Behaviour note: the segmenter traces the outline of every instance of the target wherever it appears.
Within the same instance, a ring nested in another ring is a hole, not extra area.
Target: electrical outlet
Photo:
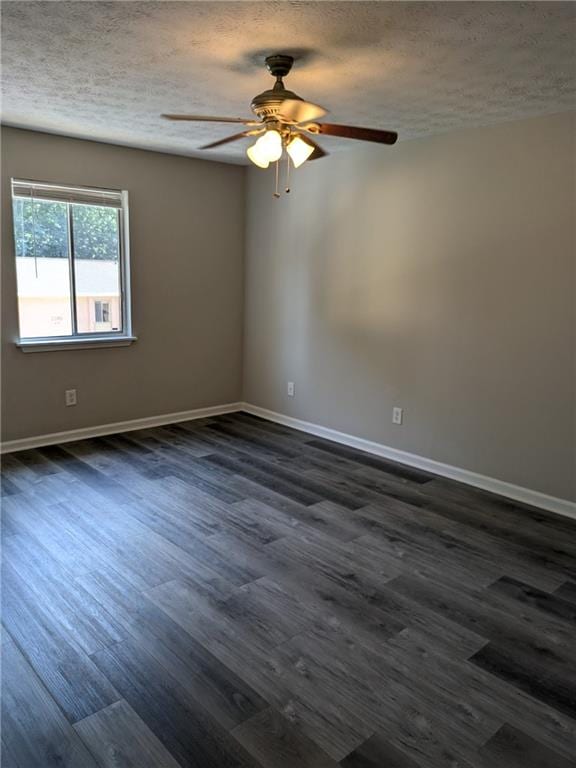
[[[70,389],[65,391],[65,404],[67,407],[71,406],[75,406],[77,403],[77,393],[76,389]]]
[[[394,424],[401,425],[403,421],[403,409],[399,407],[393,407],[392,421]]]
[[[295,386],[294,382],[288,382],[287,385],[287,393],[289,397],[294,397],[295,395]]]

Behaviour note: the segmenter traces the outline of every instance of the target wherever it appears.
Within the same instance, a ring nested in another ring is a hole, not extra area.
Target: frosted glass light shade
[[[247,150],[247,155],[250,160],[256,165],[261,168],[268,168],[269,162],[266,158],[264,154],[259,147],[257,141],[254,145],[250,146]]]
[[[274,162],[280,158],[282,154],[282,139],[280,133],[273,129],[271,129],[258,139],[257,144],[261,146],[266,155],[269,162]]]
[[[271,128],[262,136],[246,151],[250,160],[260,167],[266,168],[270,162],[274,162],[280,158],[282,154],[282,138],[279,132]]]
[[[287,151],[292,160],[294,167],[297,168],[304,163],[313,152],[314,151],[314,147],[299,135],[296,135],[290,142],[287,147]]]

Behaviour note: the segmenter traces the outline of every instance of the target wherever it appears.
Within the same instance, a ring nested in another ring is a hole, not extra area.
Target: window
[[[94,301],[94,319],[96,324],[110,324],[110,303],[102,301]]]
[[[94,346],[132,341],[130,322],[129,281],[127,242],[127,193],[120,191],[70,187],[12,179],[12,192],[20,337],[18,344],[23,348],[47,348],[83,345]]]

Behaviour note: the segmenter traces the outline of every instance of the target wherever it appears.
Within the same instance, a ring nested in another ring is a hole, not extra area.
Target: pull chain
[[[285,192],[286,194],[290,193],[290,158],[287,154],[286,159],[286,183]]]
[[[279,160],[277,160],[275,166],[275,189],[274,196],[277,200],[280,196],[279,191]]]

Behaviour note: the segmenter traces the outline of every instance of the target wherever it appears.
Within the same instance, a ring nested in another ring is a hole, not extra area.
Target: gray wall
[[[574,117],[561,115],[454,133],[383,148],[362,145],[356,150],[313,162],[292,174],[292,193],[278,201],[272,198],[272,174],[253,169],[249,175],[247,219],[244,397],[250,403],[563,498],[575,498],[574,259]],[[405,421],[401,427],[391,424],[392,406],[403,406]],[[286,381],[296,382],[296,398],[286,397]]]
[[[3,438],[7,440],[238,401],[241,393],[244,217],[244,168],[13,129],[2,129],[2,384]],[[13,343],[17,335],[17,311],[9,177],[127,189],[130,197],[133,327],[140,340],[128,348],[22,353]],[[64,389],[77,387],[79,404],[68,409],[64,405]]]

